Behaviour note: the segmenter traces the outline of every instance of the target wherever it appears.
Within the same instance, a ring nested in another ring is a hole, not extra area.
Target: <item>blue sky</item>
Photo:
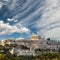
[[[8,38],[20,38],[21,37],[28,38],[32,35],[30,34],[37,34],[45,37],[46,38],[51,37],[49,38],[60,40],[60,1],[58,0],[0,0],[0,40]]]

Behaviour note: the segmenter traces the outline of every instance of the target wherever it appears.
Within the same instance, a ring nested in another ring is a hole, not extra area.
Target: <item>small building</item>
[[[15,48],[17,47],[13,48],[10,50],[8,51],[12,54],[16,54],[18,56],[23,56],[21,55],[25,56],[29,56],[28,55],[30,56],[31,55],[35,56],[36,55],[34,50],[25,49]]]
[[[15,44],[15,40],[11,39],[5,39],[7,40],[2,40],[1,43],[2,46],[5,46],[6,44],[10,45],[11,44]]]
[[[17,54],[17,49],[16,48],[12,48],[12,49],[8,51],[12,54]]]
[[[27,56],[31,56],[29,55],[35,56],[35,54],[36,56],[35,51],[25,50],[20,50],[18,54],[16,55],[18,56],[22,55]]]

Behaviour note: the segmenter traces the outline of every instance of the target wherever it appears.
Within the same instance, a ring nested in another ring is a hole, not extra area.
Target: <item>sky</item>
[[[0,0],[0,40],[4,39],[11,38],[17,39],[23,37],[27,39],[33,34],[37,34],[41,36],[44,36],[46,38],[50,38],[58,40],[60,40],[60,0]]]

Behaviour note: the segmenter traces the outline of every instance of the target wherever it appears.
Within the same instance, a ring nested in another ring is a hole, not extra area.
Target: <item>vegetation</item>
[[[51,53],[49,52],[45,53],[41,53],[38,57],[37,55],[37,58],[40,58],[40,60],[60,60],[60,53],[54,52]]]
[[[13,55],[8,52],[9,50],[10,49],[6,47],[10,47],[12,45],[8,46],[10,45],[5,45],[5,48],[4,46],[0,46],[0,60],[60,60],[60,48],[58,52],[56,51],[57,52],[53,51],[55,52],[46,51],[46,54],[43,50],[39,49],[34,50],[39,52],[42,51],[39,55],[35,56],[16,56],[15,54]],[[22,48],[27,49],[27,47],[23,46],[22,47]]]
[[[44,53],[39,54],[41,55],[35,56],[19,56],[19,57],[15,55],[11,55],[10,53],[6,54],[0,54],[0,60],[60,60],[60,53],[54,53],[56,52],[51,53],[47,52],[47,53],[42,54]]]

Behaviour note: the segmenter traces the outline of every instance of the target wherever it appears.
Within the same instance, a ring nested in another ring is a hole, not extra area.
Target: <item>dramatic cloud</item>
[[[2,21],[0,21],[0,32],[1,30],[0,35],[9,34],[11,34],[15,32],[20,33],[27,33],[31,31],[29,29],[25,27],[21,27],[20,30],[18,27],[9,25],[10,24],[7,24]]]
[[[37,20],[36,26],[40,29],[40,33],[47,38],[48,37],[56,39],[60,39],[60,6],[59,2],[60,2],[59,0],[52,0],[54,1],[50,0],[49,1],[47,0],[46,0],[45,7],[44,5],[45,9],[44,8],[43,13],[40,20],[38,22]]]
[[[4,4],[3,10],[2,8],[3,12],[3,14],[1,10],[2,18],[6,19],[7,17],[7,22],[6,20],[7,23],[5,24],[6,23],[0,22],[6,25],[7,24],[7,25],[11,26],[9,28],[9,33],[11,30],[13,34],[13,30],[15,32],[19,31],[18,32],[22,31],[20,32],[25,32],[30,30],[28,29],[29,28],[30,28],[30,29],[32,32],[32,33],[36,32],[40,35],[47,37],[45,38],[51,37],[49,38],[60,39],[60,31],[59,33],[60,27],[60,1],[58,0],[4,0],[7,2],[1,2],[0,6],[2,7]],[[2,30],[4,31],[1,33],[7,32],[3,29],[7,28],[5,29],[8,30],[7,27],[4,27]],[[11,25],[8,24],[13,24]],[[26,27],[27,27],[28,27],[27,29]],[[9,17],[11,18],[8,18]]]

